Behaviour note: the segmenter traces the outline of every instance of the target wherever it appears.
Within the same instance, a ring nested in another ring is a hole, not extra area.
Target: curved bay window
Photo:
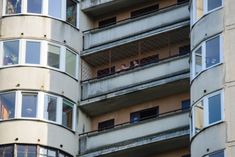
[[[10,145],[4,145],[0,146],[0,156],[3,157],[73,157],[67,153],[64,152],[58,149],[41,146],[37,145],[19,144],[12,144]]]
[[[79,5],[77,1],[75,0],[3,0],[4,4],[3,15],[28,14],[33,15],[35,15],[33,14],[48,16],[65,21],[72,25],[76,27],[78,27],[78,20],[77,22],[78,16],[78,11]]]
[[[0,62],[0,66],[11,66],[24,65],[39,66],[37,65],[43,66],[64,72],[72,77],[76,79],[78,78],[78,54],[64,46],[45,41],[37,40],[22,39],[18,40],[9,40],[0,42],[2,46],[3,57]],[[47,54],[48,55],[43,55],[43,54]]]
[[[44,120],[53,123],[58,124],[70,129],[75,129],[76,105],[72,102],[62,97],[42,92],[38,92],[16,91],[17,92],[11,91],[13,92],[0,93],[0,121],[2,121],[16,118],[16,119],[20,118],[25,119],[29,119],[33,120],[35,119]],[[17,97],[18,99],[15,98]]]

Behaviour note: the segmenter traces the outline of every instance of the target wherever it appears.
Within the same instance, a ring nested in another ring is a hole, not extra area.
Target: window
[[[24,14],[40,14],[40,15],[53,17],[67,22],[76,27],[78,27],[77,22],[78,24],[78,16],[77,7],[79,7],[79,5],[77,5],[77,0],[4,0],[5,4],[4,8],[4,12],[3,16],[5,15]]]
[[[188,0],[177,0],[177,4],[180,4],[185,3],[190,1]]]
[[[76,54],[75,54],[69,50],[66,50],[66,56],[65,63],[66,61],[65,65],[66,69],[65,71],[69,74],[74,77],[76,77]]]
[[[56,151],[55,150],[42,147],[39,147],[39,156],[42,157],[56,157]]]
[[[27,0],[27,12],[30,13],[34,13],[41,14],[42,12],[42,1],[44,0]]]
[[[188,110],[190,107],[190,100],[185,100],[181,102],[181,106],[182,110]]]
[[[28,41],[26,43],[26,55],[25,62],[29,64],[40,64],[40,42],[36,42]]]
[[[67,0],[66,13],[66,21],[71,24],[75,26],[76,26],[77,18],[76,20],[77,16],[77,3],[75,1],[71,0]]]
[[[192,4],[196,5],[192,8],[194,8],[194,13],[193,17],[194,21],[193,21],[194,23],[198,20],[204,15],[209,13],[210,12],[223,6],[223,0],[194,0],[194,3]]]
[[[0,146],[0,157],[13,157],[14,156],[14,152],[13,145],[8,145],[10,146]]]
[[[193,117],[194,133],[192,134],[195,134],[199,132],[204,128],[208,126],[212,125],[219,122],[223,120],[223,93],[222,91],[218,91],[218,92],[213,93],[206,96],[196,104],[193,107]]]
[[[48,14],[53,17],[60,18],[61,18],[62,4],[62,0],[49,0],[48,3],[49,3],[48,6]]]
[[[15,112],[15,93],[3,93],[5,94],[0,94],[0,120],[5,120],[9,119],[14,118]]]
[[[209,155],[207,156],[209,157],[224,157],[224,151],[220,151],[218,152],[213,153]]]
[[[195,51],[195,70],[194,68],[195,72],[195,75],[199,74],[202,70],[202,48],[201,47],[199,48]]]
[[[159,5],[157,4],[155,5],[154,5],[140,9],[135,11],[131,12],[131,18],[135,18],[140,16],[148,14],[159,10]]]
[[[218,35],[218,36],[212,38],[208,40],[203,42],[192,54],[192,68],[193,78],[199,74],[200,72],[205,70],[218,64],[222,63],[222,59],[221,44],[221,39],[222,37]]]
[[[21,13],[21,2],[22,4],[21,0],[7,0],[6,3],[6,14],[14,14]]]
[[[195,117],[194,119],[195,133],[197,133],[203,129],[204,127],[204,108],[203,101],[200,101],[199,103],[195,105],[194,110],[194,115],[195,113],[194,117]]]
[[[115,73],[115,66],[110,67],[112,68],[107,68],[100,70],[97,71],[97,77],[103,77],[108,75],[111,74]]]
[[[151,108],[135,112],[131,113],[130,116],[130,122],[132,123],[136,123],[140,121],[156,117],[159,115],[159,107],[155,107]]]
[[[207,0],[207,11],[209,11],[213,10],[222,6],[222,0]]]
[[[57,105],[57,97],[52,96],[48,95],[47,95],[45,99],[44,112],[44,117],[43,115],[44,119],[46,119],[52,121],[56,122],[54,121],[56,121]]]
[[[44,147],[37,145],[16,144],[14,144],[9,145],[1,145],[0,148],[0,157],[72,157],[72,156],[58,149]],[[15,149],[14,151],[14,147],[15,145]]]
[[[37,156],[36,147],[37,146],[31,145],[17,145],[17,157],[35,157]]]
[[[68,101],[64,99],[63,101],[63,105],[62,118],[62,125],[64,126],[72,129],[72,124],[73,120],[72,122],[73,116],[73,104]]]
[[[7,41],[3,43],[4,56],[3,63],[5,65],[9,65],[18,64],[19,54],[19,41]]]
[[[98,130],[100,131],[113,128],[114,126],[114,119],[110,119],[112,120],[109,120],[101,122],[98,123]]]
[[[47,57],[48,61],[47,62],[48,66],[50,66],[56,68],[60,68],[60,47],[49,44],[48,45],[48,59]]]
[[[141,59],[140,62],[141,65],[149,64],[158,62],[159,58],[159,57],[158,53],[157,55],[154,55],[144,58]]]
[[[112,25],[116,24],[116,17],[111,17],[113,18],[106,19],[98,22],[100,23],[98,24],[99,26],[99,28],[101,28]]]
[[[186,45],[186,46],[179,47],[179,55],[185,55],[190,53],[190,45]]]
[[[206,68],[210,67],[216,64],[220,63],[220,37],[218,36],[214,38],[207,41],[206,42]]]
[[[221,111],[221,98],[220,94],[217,94],[208,98],[208,104],[209,124],[211,124],[221,120],[222,119],[221,114],[222,116]]]
[[[21,116],[24,117],[35,118],[37,115],[36,116],[37,112],[37,94],[35,93],[22,93],[22,107]]]

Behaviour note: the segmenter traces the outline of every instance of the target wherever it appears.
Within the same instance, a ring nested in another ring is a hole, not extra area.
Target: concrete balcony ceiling
[[[92,16],[99,16],[104,14],[107,13],[118,10],[128,7],[138,4],[143,4],[145,2],[150,2],[154,0],[82,0],[81,3],[81,10]]]

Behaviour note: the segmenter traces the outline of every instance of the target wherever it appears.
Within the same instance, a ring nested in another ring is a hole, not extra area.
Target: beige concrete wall
[[[130,121],[130,113],[157,106],[159,106],[159,113],[162,113],[174,110],[180,109],[181,107],[181,101],[189,99],[189,93],[184,93],[180,94],[174,95],[167,97],[163,97],[163,98],[141,104],[137,104],[133,106],[129,107],[113,112],[96,117],[92,118],[91,121],[92,126],[91,129],[93,130],[97,130],[98,128],[98,123],[103,121],[111,119],[115,119],[115,124],[119,124]]]
[[[62,21],[56,20],[48,17],[36,16],[25,16],[21,15],[19,16],[13,16],[5,17],[1,19],[1,25],[0,29],[1,35],[1,40],[15,38],[43,39],[46,40],[53,41],[57,42],[61,44],[64,44],[74,50],[78,53],[82,50],[82,33],[73,27],[67,24]],[[63,42],[66,41],[66,43]]]
[[[181,156],[190,154],[190,152],[189,148],[182,148],[180,149],[174,150],[166,152],[160,153],[156,155],[150,156],[151,157],[183,157]]]
[[[123,9],[120,11],[115,12],[111,13],[107,14],[109,15],[104,15],[100,17],[95,18],[94,21],[94,27],[98,27],[99,20],[100,21],[116,16],[118,22],[119,21],[123,20],[129,18],[130,18],[130,13],[133,11],[150,6],[155,4],[159,4],[159,7],[160,9],[177,3],[177,0],[152,0],[154,1],[150,1],[136,5],[130,7],[125,9]]]
[[[55,93],[59,95],[63,95],[75,102],[78,102],[79,98],[79,95],[78,90],[79,86],[78,81],[65,74],[58,71],[51,70],[43,68],[31,67],[10,67],[12,68],[8,68],[0,69],[0,91],[2,91],[14,89],[23,89],[28,90],[26,89],[36,90],[47,91]]]
[[[43,145],[63,150],[63,151],[71,153],[74,156],[76,156],[78,152],[78,136],[77,136],[72,132],[60,126],[43,122],[38,121],[22,120],[13,120],[15,121],[11,121],[1,122],[0,127],[0,145],[5,144],[13,143],[32,144],[36,144]],[[18,138],[17,142],[15,139]],[[59,145],[63,145],[62,147]]]

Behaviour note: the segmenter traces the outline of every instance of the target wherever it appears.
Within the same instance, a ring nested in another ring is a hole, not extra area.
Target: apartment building
[[[234,113],[235,109],[232,104],[235,92],[234,87],[233,43],[235,18],[234,12],[235,1],[230,0],[82,0],[0,0],[0,125],[0,157],[33,157],[37,156],[54,157],[170,157],[235,157]]]

